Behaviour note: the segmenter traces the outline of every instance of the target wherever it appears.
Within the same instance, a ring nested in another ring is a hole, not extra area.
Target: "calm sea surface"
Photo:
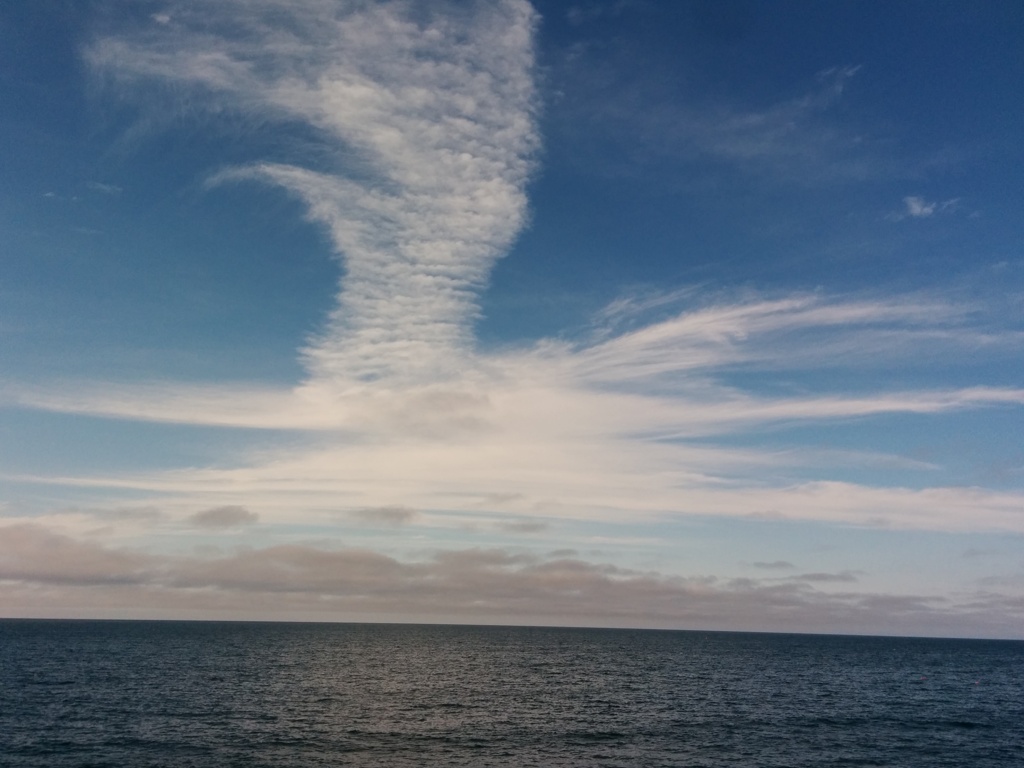
[[[1024,766],[1024,643],[1013,642],[612,630],[434,626],[0,620],[0,766],[752,766],[953,766],[969,768]]]

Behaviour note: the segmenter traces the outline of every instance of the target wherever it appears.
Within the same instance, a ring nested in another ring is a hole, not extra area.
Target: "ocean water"
[[[1024,642],[615,630],[392,625],[0,620],[0,766],[210,766],[787,766],[949,766],[972,768],[1024,766]]]

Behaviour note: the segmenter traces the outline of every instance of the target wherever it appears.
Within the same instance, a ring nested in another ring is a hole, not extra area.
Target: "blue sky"
[[[21,2],[0,11],[0,615],[445,621],[1021,637],[1024,624],[1023,259],[1020,208],[1024,12],[1017,3],[605,2],[276,2]]]

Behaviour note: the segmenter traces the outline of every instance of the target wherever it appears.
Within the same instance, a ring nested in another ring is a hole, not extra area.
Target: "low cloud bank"
[[[232,528],[255,523],[260,518],[257,514],[239,505],[227,505],[209,509],[196,513],[189,517],[189,521],[194,525],[205,528]]]
[[[846,578],[825,579],[821,573],[781,581],[672,576],[585,560],[568,552],[538,556],[498,548],[437,551],[421,560],[403,561],[371,550],[288,544],[205,557],[155,555],[106,547],[93,541],[60,535],[32,523],[0,528],[0,597],[10,616],[125,616],[141,618],[201,617],[339,621],[360,620],[627,626],[705,629],[1024,637],[1024,600],[991,592],[971,594],[956,601],[922,596],[822,591],[810,582],[848,582]]]

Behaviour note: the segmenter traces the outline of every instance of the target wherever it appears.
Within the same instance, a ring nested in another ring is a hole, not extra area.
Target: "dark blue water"
[[[1016,642],[609,630],[425,626],[156,622],[0,621],[0,766],[646,766],[950,766],[979,768],[1024,766],[1024,643]]]

